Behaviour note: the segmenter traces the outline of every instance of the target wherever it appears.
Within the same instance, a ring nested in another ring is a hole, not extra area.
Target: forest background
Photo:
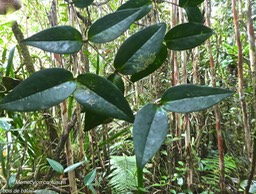
[[[18,191],[44,193],[47,188],[47,193],[203,193],[256,193],[255,165],[256,161],[255,145],[256,101],[255,46],[256,0],[231,0],[227,1],[217,0],[208,0],[202,1],[192,8],[182,6],[178,0],[163,0],[152,1],[152,7],[144,17],[132,23],[122,35],[113,41],[99,44],[88,41],[88,31],[94,22],[103,17],[116,11],[125,1],[91,1],[84,8],[70,1],[52,0],[33,1],[23,0],[21,9],[11,14],[1,16],[0,25],[0,90],[2,98],[21,82],[35,72],[50,68],[63,68],[70,71],[75,76],[87,72],[106,77],[116,83],[121,89],[133,112],[138,114],[144,105],[151,102],[158,103],[167,88],[177,85],[192,84],[223,88],[235,92],[232,96],[209,109],[188,113],[168,113],[168,132],[160,148],[148,162],[143,169],[144,176],[142,185],[139,179],[132,134],[133,123],[105,117],[86,117],[82,106],[77,103],[72,96],[60,104],[51,108],[33,112],[23,112],[0,110],[0,160],[1,164],[0,181],[1,193],[11,193]],[[120,47],[126,39],[138,31],[156,23],[166,23],[168,29],[192,20],[199,20],[214,31],[211,37],[197,47],[180,51],[168,50],[163,62],[153,73],[135,82],[128,75],[116,73],[113,63]],[[82,49],[71,54],[54,53],[24,45],[20,41],[46,29],[64,25],[72,26],[81,33],[84,41]],[[23,52],[28,48],[28,54]],[[46,80],[40,80],[43,84]]]

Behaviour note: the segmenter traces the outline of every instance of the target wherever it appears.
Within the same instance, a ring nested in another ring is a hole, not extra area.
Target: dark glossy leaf
[[[214,105],[233,94],[233,92],[229,90],[220,88],[215,88],[203,86],[191,85],[181,85],[170,88],[163,95],[161,99],[161,103],[164,109],[165,109],[172,112],[185,113],[193,112],[203,110],[213,106]]]
[[[84,8],[92,4],[94,0],[72,0],[75,6],[79,8]]]
[[[166,24],[161,23],[154,25],[150,26],[136,33],[130,37],[122,44],[117,53],[114,61],[114,65],[117,71],[123,74],[127,75],[131,75],[139,72],[144,70],[151,64],[155,61],[156,57],[162,46],[163,41],[166,29]]]
[[[142,170],[145,165],[153,156],[158,150],[164,141],[168,131],[168,117],[166,111],[156,105],[152,104],[148,104],[142,108],[137,114],[135,118],[134,126],[133,131],[133,139],[135,150],[136,159],[137,165]]]
[[[139,15],[143,9],[137,8],[133,9],[130,9],[117,11],[113,13],[107,15],[101,18],[94,23],[93,23],[88,32],[88,37],[91,42],[99,43],[103,43],[111,41],[117,38],[126,31]]]
[[[113,119],[109,117],[93,113],[94,112],[86,111],[86,113],[84,121],[85,122],[84,129],[86,131],[88,131],[97,126],[101,124],[106,124],[112,121]],[[124,83],[120,75],[116,73],[114,73],[107,77],[109,78],[106,78],[119,88],[122,93],[124,94]]]
[[[131,81],[134,82],[135,82],[149,75],[159,68],[165,61],[167,57],[168,52],[167,51],[167,47],[164,45],[163,45],[160,51],[157,55],[155,61],[151,64],[144,70],[132,75],[131,77]]]
[[[42,31],[22,41],[22,43],[39,48],[43,50],[55,53],[64,54],[71,54],[76,52],[80,50],[83,44],[82,36],[80,32],[74,28],[70,26],[56,26],[58,27],[53,27]]]
[[[84,122],[85,123],[84,126],[84,131],[88,131],[101,124],[106,124],[112,121],[114,119],[107,117],[109,116],[106,116],[98,114],[88,111],[86,111]]]
[[[77,89],[74,94],[75,99],[83,106],[85,110],[104,116],[125,120],[132,123],[134,119],[133,114],[128,103],[119,89],[112,83],[108,80],[95,74],[87,73],[86,74],[82,74],[77,77],[77,81],[79,84]]]
[[[213,30],[201,24],[197,23],[184,23],[179,25],[178,25],[173,28],[167,33],[165,37],[165,41],[167,45],[168,48],[174,50],[182,50],[191,49],[201,44],[206,40],[213,34]]]
[[[14,79],[10,77],[3,77],[2,80],[2,82],[4,86],[7,90],[8,91],[12,90],[14,88],[19,84],[21,83],[21,81],[16,79]]]
[[[125,91],[124,87],[124,83],[121,76],[117,73],[112,73],[114,74],[109,75],[107,79],[111,81],[112,83],[118,87],[120,91],[124,94],[124,89]]]
[[[149,12],[152,8],[152,4],[151,0],[130,0],[128,1],[119,7],[118,10],[123,10],[133,8],[139,8],[145,6],[145,9],[140,13],[136,19],[137,20],[141,19],[143,17],[149,13]]]
[[[189,22],[202,23],[203,23],[203,17],[201,12],[199,8],[195,6],[196,7],[188,7],[184,8],[186,12]]]
[[[3,109],[13,111],[35,111],[49,108],[60,103],[73,93],[76,87],[76,83],[73,81],[73,77],[72,73],[66,70],[58,68],[54,68],[50,69],[47,69],[39,71],[31,75],[30,77],[23,81],[8,94],[0,103],[0,109]]]
[[[179,0],[179,6],[182,7],[191,7],[196,6],[202,3],[203,2],[205,1],[203,0]]]

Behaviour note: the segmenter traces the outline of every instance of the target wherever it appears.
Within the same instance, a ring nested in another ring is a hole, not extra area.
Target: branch
[[[18,25],[16,21],[14,21],[12,25],[12,30],[14,34],[20,48],[21,53],[24,61],[24,63],[26,67],[27,72],[30,74],[34,73],[35,71],[33,64],[33,62],[28,49],[26,45],[21,42],[24,40],[24,36]]]

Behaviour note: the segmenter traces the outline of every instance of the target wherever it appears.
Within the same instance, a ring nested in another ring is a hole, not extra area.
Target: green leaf
[[[83,44],[82,36],[80,32],[74,28],[70,26],[56,26],[58,27],[53,27],[42,31],[22,41],[22,43],[39,48],[43,50],[55,53],[64,54],[71,54],[76,52],[80,50]]]
[[[91,42],[99,43],[103,43],[111,41],[115,39],[125,32],[136,19],[139,15],[140,14],[142,9],[138,8],[134,9],[130,9],[117,11],[113,13],[107,15],[101,18],[94,23],[93,23],[88,32],[88,37]]]
[[[38,194],[58,194],[58,193],[52,190],[44,189],[41,189],[33,191],[33,193]]]
[[[202,3],[203,2],[205,1],[203,0],[179,0],[179,6],[182,7],[191,7],[196,6]]]
[[[99,115],[111,117],[125,120],[132,123],[134,119],[133,114],[128,103],[119,89],[113,83],[106,79],[97,75],[89,73],[85,73],[87,74],[82,74],[77,77],[78,86],[74,94],[75,99],[83,106],[86,111],[89,111]]]
[[[48,162],[53,169],[54,170],[58,172],[59,173],[63,173],[64,171],[64,169],[62,165],[58,162],[49,158],[46,158]]]
[[[153,156],[158,150],[162,144],[167,134],[168,130],[168,117],[166,111],[156,105],[152,104],[148,104],[142,108],[137,114],[135,118],[134,126],[133,131],[133,139],[137,164],[138,168],[142,169],[145,165]]]
[[[203,23],[203,17],[201,12],[199,8],[197,7],[186,7],[183,9],[185,9],[189,22],[202,23]]]
[[[11,176],[8,181],[8,184],[10,188],[13,188],[16,182],[16,174],[15,174],[11,175]]]
[[[7,131],[11,129],[11,124],[9,123],[13,121],[13,120],[9,118],[6,118],[0,117],[0,129]]]
[[[123,10],[133,8],[140,8],[144,6],[146,8],[144,9],[143,9],[136,19],[137,20],[141,19],[143,17],[149,13],[149,12],[152,8],[152,4],[151,0],[130,0],[120,6],[118,9],[119,10]]]
[[[6,69],[6,76],[10,76],[11,71],[13,71],[13,59],[16,46],[12,47],[14,48],[11,48],[8,58],[8,63]]]
[[[157,55],[155,61],[151,64],[144,70],[134,74],[131,77],[131,81],[134,82],[135,82],[149,75],[155,71],[160,67],[162,66],[162,65],[165,61],[167,57],[168,52],[167,51],[167,47],[164,45],[162,45],[162,47],[160,51]]]
[[[89,111],[86,111],[86,113],[84,121],[84,130],[87,131],[88,131],[97,126],[101,124],[106,124],[112,121],[113,119],[109,117],[100,115]],[[124,83],[120,75],[116,73],[114,73],[107,77],[109,78],[106,78],[119,88],[122,93],[124,94]]]
[[[166,29],[166,24],[160,23],[148,27],[136,33],[130,37],[122,44],[117,53],[114,61],[114,65],[118,72],[127,75],[131,75],[139,72],[145,70],[148,66],[154,62],[158,53],[162,47],[162,45]]]
[[[213,30],[201,24],[197,23],[184,23],[179,25],[178,25],[173,28],[167,33],[165,37],[165,41],[167,45],[168,48],[174,50],[182,50],[191,49],[201,44],[206,40],[213,34]]]
[[[87,161],[82,161],[75,163],[71,165],[66,168],[65,168],[63,172],[65,173],[73,170],[85,163]]]
[[[3,77],[2,80],[2,82],[7,91],[10,91],[11,90],[21,83],[21,81],[10,77]]]
[[[93,170],[87,174],[84,178],[84,185],[88,186],[95,180],[96,174],[96,169]]]
[[[0,103],[0,109],[3,109],[11,111],[35,111],[49,108],[58,104],[63,101],[69,96],[73,93],[76,87],[76,83],[73,81],[73,77],[72,73],[66,70],[59,68],[54,68],[50,69],[45,69],[37,72],[33,74],[28,78],[22,82],[16,87],[6,96],[4,98]]]
[[[94,0],[72,0],[75,6],[79,8],[84,8],[92,4]]]
[[[106,124],[112,121],[113,119],[107,116],[105,116],[93,113],[94,112],[86,111],[84,122],[84,131],[88,131],[101,124]]]
[[[114,73],[110,75],[106,78],[119,88],[119,89],[124,95],[124,89],[125,91],[124,87],[124,83],[121,76],[117,73]]]
[[[178,85],[180,86],[175,86],[167,90],[163,95],[161,99],[161,103],[164,109],[168,111],[182,113],[186,113],[198,111],[206,109],[214,105],[233,94],[233,92],[229,90],[220,88],[215,88],[202,86],[192,85]]]

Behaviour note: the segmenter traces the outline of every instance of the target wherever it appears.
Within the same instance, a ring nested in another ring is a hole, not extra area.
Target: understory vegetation
[[[108,194],[137,193],[256,193],[255,167],[256,163],[256,62],[255,48],[256,4],[255,0],[133,0],[125,1],[109,0],[105,1],[93,0],[62,0],[22,1],[22,7],[16,6],[19,10],[6,14],[1,11],[4,0],[0,2],[0,34],[0,193],[73,193],[104,193]]]

